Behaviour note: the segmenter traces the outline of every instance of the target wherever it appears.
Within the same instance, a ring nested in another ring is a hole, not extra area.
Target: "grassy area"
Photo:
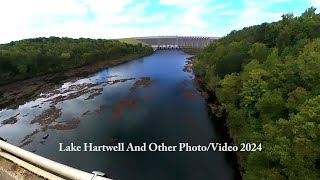
[[[117,39],[121,42],[122,42],[130,44],[137,45],[139,43],[141,43],[143,45],[147,45],[147,44],[143,42],[133,38],[124,38],[122,39]]]

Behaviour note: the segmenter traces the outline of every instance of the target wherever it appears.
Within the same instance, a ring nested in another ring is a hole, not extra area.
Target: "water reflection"
[[[225,159],[226,154],[221,152],[196,153],[174,152],[169,153],[163,152],[107,152],[58,152],[58,145],[61,141],[65,144],[72,143],[79,144],[90,142],[100,145],[111,145],[119,142],[139,144],[152,142],[176,145],[180,142],[187,142],[191,144],[207,144],[213,140],[219,142],[219,137],[215,132],[209,119],[205,101],[201,93],[197,92],[197,86],[190,68],[189,56],[181,51],[159,51],[150,56],[103,70],[89,77],[65,83],[59,87],[40,94],[36,100],[28,102],[16,109],[4,109],[0,111],[0,137],[7,138],[9,142],[49,158],[87,171],[98,170],[104,171],[114,179],[233,179],[233,168]]]

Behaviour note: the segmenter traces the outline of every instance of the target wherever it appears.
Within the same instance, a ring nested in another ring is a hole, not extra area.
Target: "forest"
[[[316,14],[316,8],[311,7],[299,16],[289,13],[283,15],[280,21],[248,27],[238,31],[233,31],[226,36],[211,44],[200,53],[193,65],[193,70],[219,104],[219,111],[225,115],[227,127],[234,144],[247,143],[261,143],[263,151],[253,152],[238,152],[238,156],[241,174],[244,179],[292,179],[296,180],[305,179],[320,179],[320,14]]]
[[[152,53],[153,49],[148,46],[143,46],[140,42],[136,45],[121,42],[117,40],[90,39],[84,38],[77,39],[53,37],[46,38],[42,37],[40,38],[27,39],[4,44],[0,44],[0,84],[8,83],[19,80],[38,76],[50,73],[61,72],[65,70],[95,63],[101,61],[112,61],[127,57],[134,57],[146,55]]]

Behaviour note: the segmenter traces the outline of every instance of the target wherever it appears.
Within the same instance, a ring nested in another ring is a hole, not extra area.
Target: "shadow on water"
[[[218,142],[223,143],[228,143],[230,146],[233,142],[233,141],[229,134],[228,129],[228,128],[225,123],[226,123],[226,117],[217,117],[211,110],[210,106],[208,104],[207,108],[209,117],[210,117],[212,124],[212,128],[217,132]],[[226,152],[226,160],[232,167],[233,170],[234,168],[234,179],[238,180],[242,180],[242,177],[240,173],[237,155],[236,152]],[[205,101],[209,104],[210,103],[212,104],[216,102],[216,98],[213,96],[209,96],[207,100]],[[202,89],[205,89],[203,88],[205,87],[201,86]]]

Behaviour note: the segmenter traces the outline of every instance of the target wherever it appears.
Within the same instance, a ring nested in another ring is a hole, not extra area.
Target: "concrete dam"
[[[216,37],[212,37],[198,36],[151,36],[149,37],[138,37],[134,38],[145,43],[151,46],[155,49],[170,49],[189,48],[203,48],[207,46],[212,42],[220,38]]]

